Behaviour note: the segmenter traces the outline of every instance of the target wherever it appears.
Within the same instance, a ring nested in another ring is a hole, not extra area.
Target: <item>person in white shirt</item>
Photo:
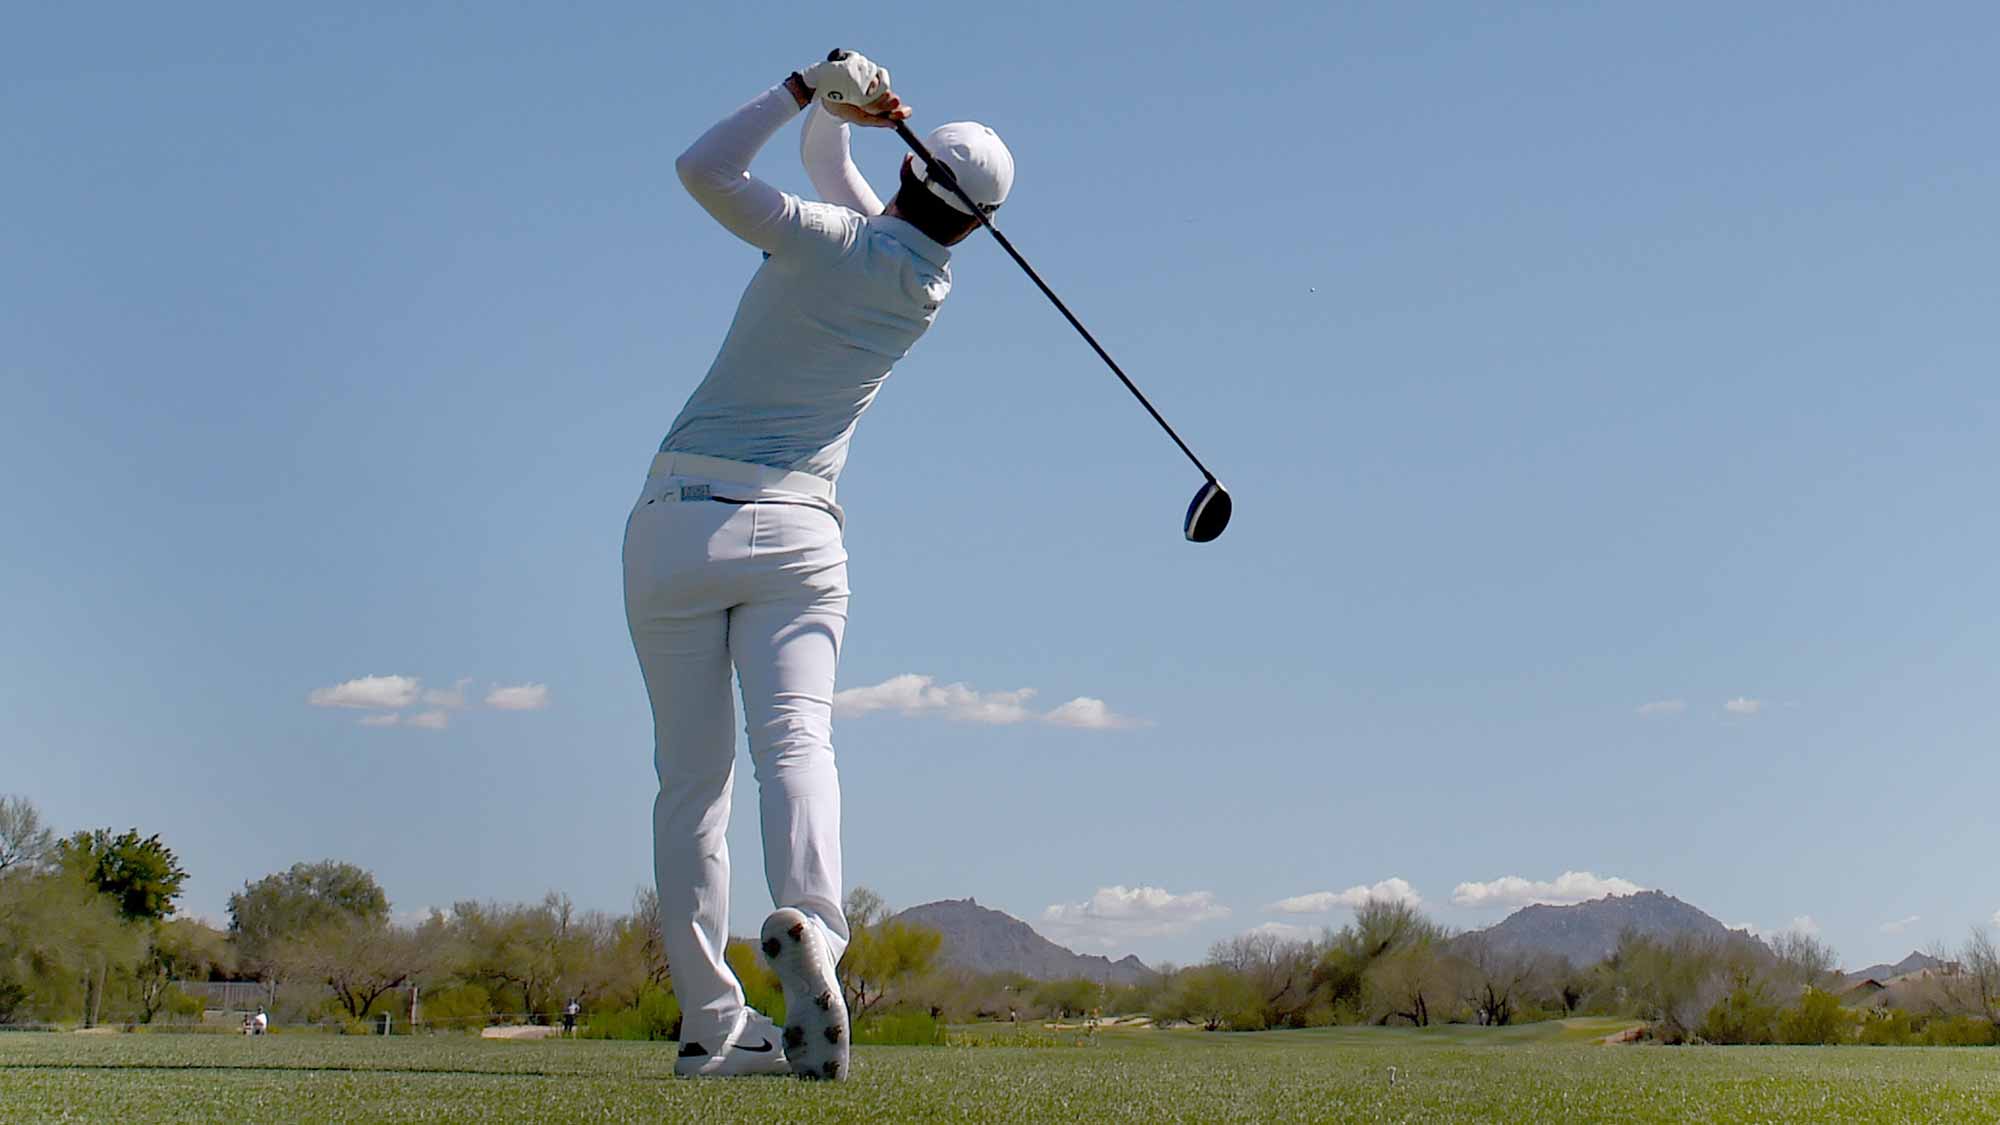
[[[265,1009],[260,1008],[250,1020],[250,1034],[261,1035],[267,1033],[269,1021]]]
[[[976,229],[979,220],[911,158],[903,161],[899,190],[885,207],[848,159],[848,125],[887,126],[911,113],[890,88],[888,71],[858,54],[837,51],[753,99],[706,132],[675,163],[686,190],[726,230],[764,252],[714,362],[669,429],[627,523],[623,553],[626,614],[655,719],[654,857],[663,939],[683,1017],[678,1074],[701,1076],[779,1073],[838,1080],[848,1075],[848,1017],[834,969],[850,935],[841,904],[840,795],[831,741],[831,704],[849,597],[841,510],[834,493],[855,425],[889,374],[933,321],[951,286],[948,248]],[[751,1009],[723,956],[727,936],[729,860],[725,839],[735,764],[731,666],[741,687],[759,799],[766,878],[775,908],[759,938],[786,991],[787,1027]],[[991,129],[962,121],[933,131],[929,147],[985,211],[998,207],[1012,188],[1013,158]],[[746,171],[755,153],[804,108],[810,113],[801,152],[822,201],[807,201],[756,179]]]

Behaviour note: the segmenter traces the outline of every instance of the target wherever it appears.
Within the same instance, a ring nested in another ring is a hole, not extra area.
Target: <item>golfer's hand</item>
[[[836,106],[865,107],[872,105],[889,93],[891,85],[889,71],[857,52],[835,50],[823,61],[815,63],[802,73],[803,80],[822,104],[832,108]]]
[[[847,103],[822,101],[822,105],[829,114],[844,122],[865,127],[891,127],[895,122],[911,117],[912,109],[901,101],[893,92],[885,90],[878,98],[865,106],[857,106]]]

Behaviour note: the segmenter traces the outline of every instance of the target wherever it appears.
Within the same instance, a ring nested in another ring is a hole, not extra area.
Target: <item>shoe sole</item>
[[[771,914],[761,930],[763,956],[780,980],[787,1008],[783,1044],[785,1056],[793,1074],[804,1079],[836,1081],[849,1077],[850,1068],[848,1015],[839,982],[823,968],[828,962],[818,928],[798,910],[785,908]]]

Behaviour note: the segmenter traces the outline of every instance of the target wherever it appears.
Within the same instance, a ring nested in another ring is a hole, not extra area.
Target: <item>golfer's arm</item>
[[[775,251],[799,225],[799,200],[748,174],[748,164],[777,131],[796,116],[800,107],[791,92],[782,84],[772,87],[706,131],[676,161],[676,170],[683,184],[697,202],[727,230],[763,250]]]
[[[801,159],[810,180],[823,200],[847,207],[865,216],[879,215],[883,210],[883,204],[850,158],[849,126],[815,105],[806,111],[807,119],[801,133]]]

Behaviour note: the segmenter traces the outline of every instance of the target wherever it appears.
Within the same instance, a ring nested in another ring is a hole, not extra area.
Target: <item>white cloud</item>
[[[1551,881],[1532,881],[1518,876],[1508,875],[1485,883],[1467,882],[1459,884],[1454,890],[1453,902],[1459,906],[1483,908],[1516,908],[1534,904],[1568,905],[1597,899],[1610,895],[1627,895],[1646,889],[1632,881],[1614,876],[1601,877],[1589,871],[1566,871]]]
[[[1042,914],[1043,927],[1054,935],[1096,940],[1156,937],[1180,933],[1200,923],[1229,916],[1229,908],[1215,902],[1212,892],[1203,891],[1175,894],[1161,888],[1114,886],[1100,888],[1087,902],[1049,905]]]
[[[1900,933],[1910,926],[1921,920],[1919,915],[1911,915],[1904,918],[1882,923],[1879,928],[1884,934],[1896,934]]]
[[[980,692],[962,683],[936,685],[933,677],[916,674],[902,674],[876,685],[847,689],[834,693],[834,707],[844,716],[857,716],[877,711],[889,711],[908,716],[929,715],[953,720],[993,723],[1018,723],[1031,717],[1025,703],[1035,694],[1033,688],[1006,692]]]
[[[526,683],[518,685],[494,687],[485,697],[486,705],[495,709],[515,711],[544,709],[549,703],[550,691],[545,683]]]
[[[470,678],[461,678],[448,689],[431,689],[424,692],[422,698],[424,703],[429,706],[450,709],[464,708],[466,701],[465,689],[473,682]]]
[[[359,725],[371,727],[383,727],[399,725],[401,721],[401,714],[391,712],[364,716],[358,720]]]
[[[1792,932],[1805,936],[1817,936],[1821,931],[1820,924],[1810,915],[1800,915],[1794,917],[1786,929]]]
[[[1296,915],[1328,913],[1338,908],[1358,908],[1371,899],[1404,902],[1412,906],[1419,906],[1423,900],[1410,883],[1399,877],[1391,877],[1372,885],[1356,885],[1339,892],[1323,891],[1290,897],[1268,905],[1266,909],[1273,912]]]
[[[1997,908],[1991,919],[1991,924],[1997,927],[2000,927],[2000,909]]]
[[[856,717],[874,712],[887,712],[909,717],[934,717],[948,720],[1003,725],[1036,721],[1082,729],[1122,729],[1142,725],[1142,721],[1112,711],[1103,700],[1079,696],[1045,713],[1034,711],[1029,704],[1037,693],[1032,687],[1005,691],[981,691],[964,683],[938,684],[932,676],[906,673],[874,685],[837,691],[834,696],[834,709],[844,717]]]
[[[1089,697],[1078,697],[1053,709],[1041,718],[1048,723],[1085,729],[1125,729],[1140,725],[1140,721],[1114,712],[1102,700]]]
[[[1761,710],[1763,705],[1762,701],[1746,697],[1738,697],[1727,701],[1722,705],[1724,710],[1732,714],[1748,716],[1757,714]]]
[[[409,725],[423,729],[438,730],[447,729],[449,718],[448,712],[441,710],[431,710],[412,715],[408,721]]]
[[[1685,700],[1676,698],[1648,702],[1636,707],[1636,713],[1641,717],[1648,718],[1663,717],[1681,714],[1686,710],[1687,705]]]
[[[377,676],[370,675],[348,681],[329,687],[315,689],[308,695],[308,703],[314,706],[393,710],[407,706],[416,701],[420,686],[419,678],[398,675]]]
[[[1317,931],[1312,927],[1276,921],[1268,921],[1250,929],[1248,934],[1268,934],[1287,941],[1303,941],[1317,936]]]

